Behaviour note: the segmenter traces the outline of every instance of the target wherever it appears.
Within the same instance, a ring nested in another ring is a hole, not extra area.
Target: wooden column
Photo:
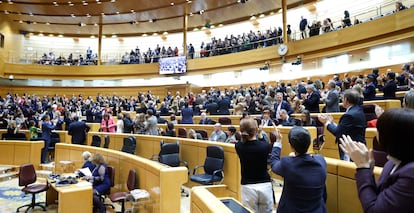
[[[183,25],[183,52],[184,56],[187,56],[187,35],[188,19],[188,4],[186,3],[184,4],[184,8]]]
[[[98,41],[98,64],[96,65],[101,65],[101,59],[102,43],[102,33],[103,29],[102,16],[100,16],[98,25],[99,24]]]
[[[283,39],[284,43],[288,43],[287,34],[287,26],[286,22],[287,19],[286,15],[287,17],[287,5],[286,0],[282,0],[282,13],[283,29]]]

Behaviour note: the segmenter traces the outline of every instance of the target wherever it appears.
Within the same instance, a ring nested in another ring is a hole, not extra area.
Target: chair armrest
[[[203,167],[204,169],[204,165],[197,165],[199,166],[195,166],[193,171],[193,175],[196,174],[196,170],[199,168]]]
[[[183,165],[187,168],[188,172],[188,176],[190,173],[190,171],[188,167],[188,162],[181,160],[180,159],[180,163],[185,164]]]
[[[220,182],[221,184],[224,178],[224,173],[222,169],[218,169],[220,170],[215,170],[213,173],[213,175],[210,181],[213,182],[213,177],[215,176],[219,176],[216,174],[221,173],[222,177],[221,175],[222,178]]]
[[[159,161],[160,159],[159,155],[155,155],[155,154],[151,156],[150,159],[151,160],[155,161]]]

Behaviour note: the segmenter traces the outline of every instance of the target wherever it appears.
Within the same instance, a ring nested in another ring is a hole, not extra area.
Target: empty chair
[[[33,164],[25,164],[21,166],[20,165],[19,178],[19,186],[23,186],[22,191],[27,194],[32,194],[32,199],[30,204],[28,204],[21,206],[17,208],[16,212],[19,212],[20,209],[24,207],[28,207],[26,210],[27,213],[30,209],[34,209],[36,205],[37,206],[41,207],[45,212],[46,210],[45,206],[41,205],[40,203],[36,203],[35,198],[35,194],[37,194],[45,191],[49,188],[48,184],[37,184],[35,183],[37,179],[36,173]]]
[[[129,197],[130,195],[131,197],[130,192],[116,192],[111,194],[110,193],[109,197],[112,202],[121,202],[121,211],[122,213],[125,212],[125,203]],[[136,179],[136,172],[134,169],[130,169],[128,176],[127,183],[127,189],[130,191],[134,190],[135,189]]]
[[[377,116],[375,112],[375,105],[373,104],[369,104],[367,105],[363,105],[363,109],[365,116],[367,122],[373,120],[373,119],[377,119]]]
[[[208,134],[206,130],[202,130],[198,129],[199,130],[195,130],[195,132],[200,134],[201,135],[203,140],[208,140]]]
[[[110,185],[111,183],[109,190],[105,192],[101,194],[100,194],[102,201],[103,202],[105,206],[111,206],[112,209],[115,209],[115,207],[111,204],[104,203],[106,197],[110,195],[111,193],[111,188],[114,187],[115,175],[115,168],[113,166],[109,166],[108,164],[107,169],[108,174],[110,181]]]
[[[222,181],[224,177],[223,169],[224,161],[224,151],[222,147],[218,146],[208,146],[206,150],[207,154],[204,164],[204,165],[200,166],[196,166],[193,171],[193,173],[190,177],[190,180],[204,185],[208,185],[213,184],[217,182],[222,182]],[[203,167],[205,172],[204,174],[198,174],[196,173],[198,168],[201,168],[199,167]]]
[[[93,135],[92,138],[91,146],[100,147],[101,145],[101,136],[99,135]]]
[[[123,152],[129,153],[131,154],[135,154],[136,144],[136,138],[132,136],[129,136],[123,139],[123,146],[121,150]]]
[[[109,148],[110,140],[110,139],[109,135],[105,135],[104,138],[104,148]]]
[[[231,125],[231,123],[232,123],[230,118],[228,117],[220,117],[218,121],[220,124],[225,125]]]
[[[167,165],[173,167],[177,167],[181,165],[184,165],[187,169],[189,174],[188,166],[188,164],[186,161],[180,160],[179,153],[179,143],[178,141],[174,143],[165,143],[162,139],[160,142],[160,151],[158,156],[157,157],[159,162]],[[182,189],[182,194],[183,192],[186,197],[189,194],[185,192],[183,188]]]
[[[185,128],[178,128],[178,137],[183,138],[187,138],[187,132]]]

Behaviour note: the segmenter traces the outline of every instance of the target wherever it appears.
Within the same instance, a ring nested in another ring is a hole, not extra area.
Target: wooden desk
[[[93,200],[92,196],[93,192],[92,186],[91,184],[83,185],[87,181],[80,181],[79,184],[73,184],[66,186],[56,187],[55,183],[50,184],[50,186],[46,193],[46,205],[53,204],[58,200],[58,211],[56,212],[63,213],[84,212],[82,213],[92,212],[93,206]]]

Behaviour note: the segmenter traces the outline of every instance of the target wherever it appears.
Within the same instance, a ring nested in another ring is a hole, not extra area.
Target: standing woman
[[[123,119],[124,117],[122,113],[119,113],[117,116],[117,122],[116,127],[117,125],[116,132],[119,133],[123,133],[124,131],[124,123]]]
[[[355,176],[359,198],[364,212],[373,212],[377,213],[388,212],[413,212],[414,206],[414,156],[412,152],[414,148],[414,139],[408,135],[414,131],[414,110],[406,108],[394,108],[386,111],[378,118],[377,125],[377,137],[379,142],[384,148],[387,155],[388,161],[384,166],[381,174],[376,184],[373,173],[373,169],[375,164],[372,151],[368,151],[367,147],[362,143],[354,141],[348,136],[344,136],[339,140],[341,141],[340,148],[351,157],[357,167]]]
[[[241,195],[243,204],[255,212],[267,213],[273,210],[274,199],[273,190],[270,177],[268,173],[267,164],[267,158],[269,149],[268,144],[257,138],[258,130],[257,122],[251,118],[246,118],[241,120],[240,125],[240,129],[242,136],[242,141],[236,143],[235,147],[240,160],[241,168]]]
[[[181,120],[180,124],[191,124],[195,123],[193,121],[193,109],[189,107],[189,103],[187,101],[184,103],[184,107],[181,110],[182,119]]]
[[[51,117],[47,114],[42,117],[42,139],[44,140],[45,144],[42,150],[41,157],[41,162],[44,163],[48,163],[48,160],[46,159],[47,155],[47,151],[50,143],[51,142],[51,138],[52,130],[53,130],[57,127],[51,122],[50,118]]]
[[[110,132],[114,133],[116,128],[116,125],[113,120],[109,113],[105,113],[103,116],[103,118],[101,122],[101,128],[100,128],[102,132]]]
[[[97,153],[92,157],[92,161],[96,166],[92,172],[92,176],[86,176],[85,179],[92,183],[94,191],[93,192],[93,200],[94,208],[96,208],[97,209],[99,213],[105,213],[106,209],[103,203],[100,198],[100,194],[103,194],[107,192],[110,188],[111,183],[110,182],[110,178],[108,174],[107,164],[105,162],[103,157],[101,153]]]

